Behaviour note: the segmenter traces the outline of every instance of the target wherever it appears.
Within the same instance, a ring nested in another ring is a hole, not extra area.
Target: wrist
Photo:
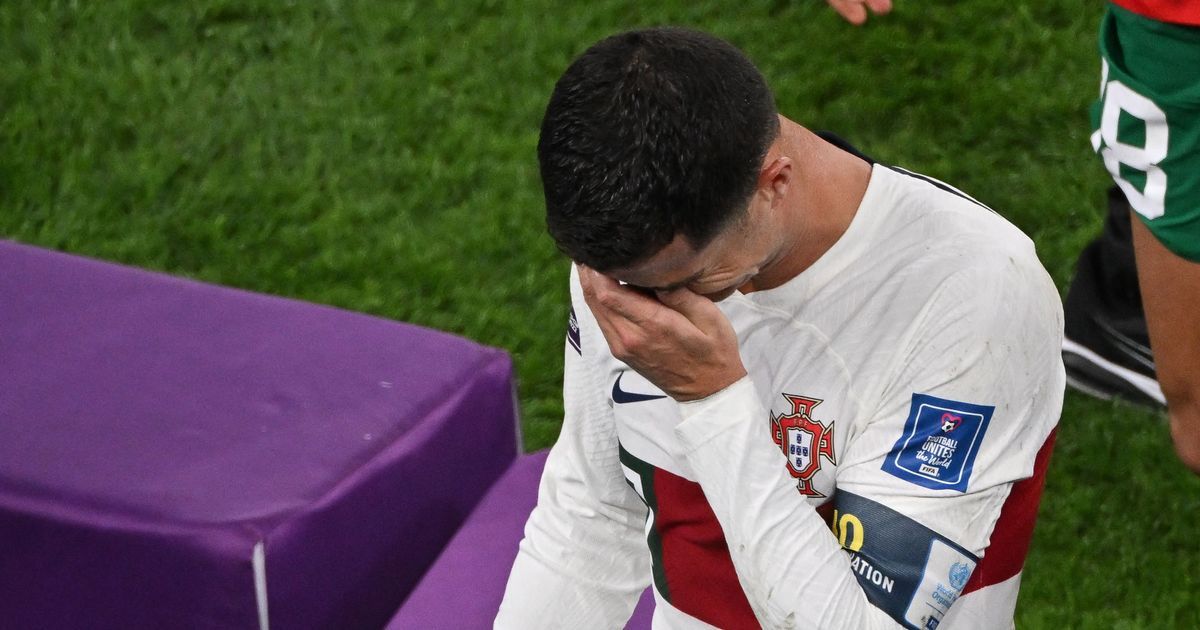
[[[669,392],[678,403],[691,403],[706,399],[727,389],[747,376],[747,370],[739,363],[735,369],[728,370],[719,377],[715,377],[690,388]]]

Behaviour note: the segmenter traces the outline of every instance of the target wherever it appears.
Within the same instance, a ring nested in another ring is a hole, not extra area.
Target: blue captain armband
[[[934,630],[952,605],[962,593],[979,559],[961,546],[916,521],[877,502],[843,490],[838,490],[835,496],[833,530],[841,545],[850,555],[851,569],[872,604],[886,612],[905,628],[916,630]]]

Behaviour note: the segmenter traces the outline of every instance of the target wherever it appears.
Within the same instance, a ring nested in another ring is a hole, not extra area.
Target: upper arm
[[[539,504],[530,523],[541,525],[542,520],[564,530],[560,534],[568,536],[567,528],[578,523],[588,523],[625,539],[632,530],[639,536],[646,517],[646,508],[627,484],[619,459],[617,435],[603,369],[607,347],[579,292],[576,276],[572,273],[572,305],[564,353],[564,418],[561,433],[551,451],[539,491]]]
[[[538,504],[529,518],[497,622],[498,627],[608,627],[627,618],[649,579],[648,556],[642,537],[647,509],[627,485],[619,462],[615,428],[599,368],[603,342],[580,297],[573,273],[572,292],[574,304],[564,349],[564,419],[561,433],[548,458],[539,489]]]
[[[940,286],[898,351],[897,364],[876,408],[849,449],[838,475],[834,529],[859,570],[855,575],[873,603],[903,623],[918,627],[923,616],[941,617],[959,597],[1008,580],[1021,570],[1031,533],[1053,430],[1060,412],[1064,379],[1061,362],[1061,312],[1053,286],[1040,268],[1022,268],[1014,263],[1014,268],[979,267],[962,270]],[[1001,604],[1007,611],[991,610],[985,617],[1008,627],[1016,592],[1015,581]],[[958,605],[952,616],[971,606]]]

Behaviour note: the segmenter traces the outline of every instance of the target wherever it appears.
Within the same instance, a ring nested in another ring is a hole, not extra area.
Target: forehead
[[[707,247],[697,250],[683,235],[677,235],[670,243],[647,259],[631,266],[615,269],[605,274],[620,280],[640,287],[661,288],[695,279],[703,270],[718,242],[722,240],[720,236],[712,241]]]

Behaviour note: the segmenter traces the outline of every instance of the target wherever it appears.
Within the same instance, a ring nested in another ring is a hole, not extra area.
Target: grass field
[[[558,431],[567,264],[544,234],[534,150],[541,113],[555,79],[572,57],[605,33],[640,25],[671,23],[699,27],[732,40],[761,65],[785,114],[809,127],[834,130],[878,158],[952,182],[1000,211],[1034,238],[1050,274],[1065,289],[1076,253],[1099,228],[1106,175],[1088,148],[1086,108],[1099,87],[1095,35],[1102,2],[983,0],[899,2],[895,13],[856,30],[816,0],[513,2],[490,0],[399,2],[264,0],[187,2],[6,0],[0,3],[0,237],[253,290],[309,300],[448,330],[509,350],[517,361],[527,447],[547,447]],[[1200,628],[1200,482],[1174,461],[1163,417],[1071,393],[1067,398],[1018,614],[1020,628]]]

